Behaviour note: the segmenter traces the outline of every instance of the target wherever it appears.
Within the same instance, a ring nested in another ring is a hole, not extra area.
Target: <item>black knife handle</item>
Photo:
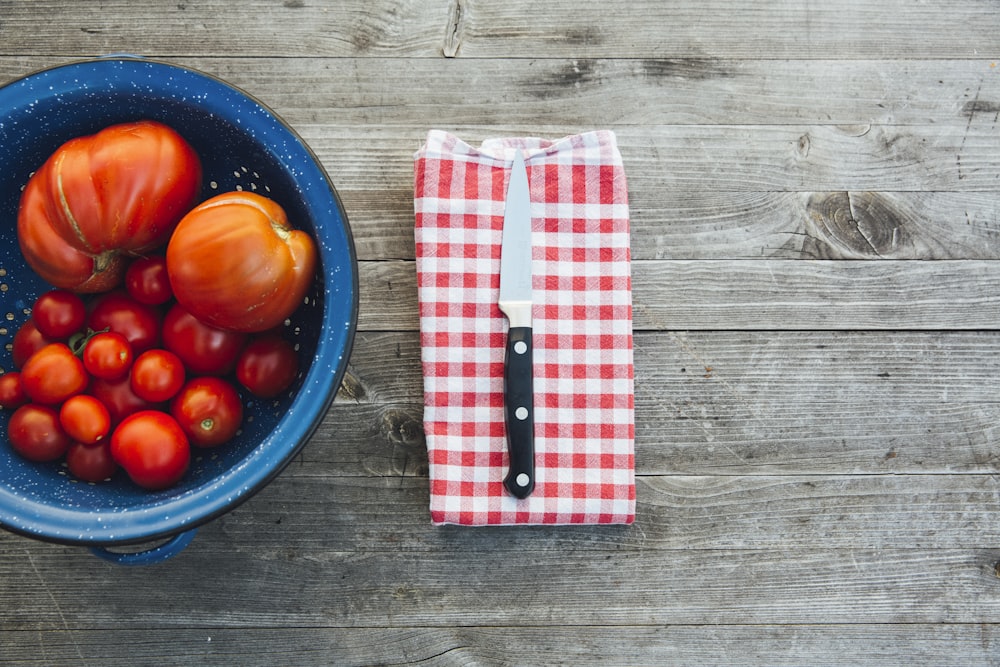
[[[532,359],[533,352],[531,327],[513,327],[509,329],[506,351],[504,379],[505,419],[510,467],[504,482],[505,487],[514,497],[523,499],[533,491],[535,483],[534,448],[534,408]]]

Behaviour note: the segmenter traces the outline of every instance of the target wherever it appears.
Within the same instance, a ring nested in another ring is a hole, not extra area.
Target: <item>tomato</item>
[[[243,409],[240,397],[234,386],[219,377],[200,377],[188,381],[177,396],[171,401],[170,412],[188,436],[192,444],[201,447],[210,447],[220,445],[231,439],[238,431],[242,423]]]
[[[53,407],[29,403],[17,409],[11,416],[8,426],[8,438],[14,450],[22,456],[30,460],[41,462],[58,460],[66,452],[71,442],[69,437],[63,430],[60,425],[57,411]]]
[[[16,332],[12,342],[12,354],[14,367],[20,369],[33,354],[49,344],[57,341],[45,337],[37,328],[34,322],[30,318]]]
[[[67,399],[59,409],[59,420],[62,427],[69,437],[86,445],[92,445],[104,439],[110,431],[111,423],[110,413],[103,403],[91,395],[80,394]]]
[[[177,355],[169,351],[160,349],[153,349],[142,353],[135,361],[131,369],[130,380],[133,392],[142,399],[155,403],[168,401],[181,389],[185,380],[185,371],[183,363]]]
[[[86,342],[82,355],[82,360],[87,371],[92,377],[108,380],[119,379],[127,374],[133,362],[133,354],[131,345],[123,335],[116,332],[109,331],[95,334]]]
[[[168,244],[166,255],[169,279],[177,301],[198,318],[218,328],[247,332],[264,331],[282,323],[302,302],[313,281],[317,258],[316,247],[311,237],[304,231],[293,229],[282,207],[272,200],[252,192],[237,191],[217,195],[194,208],[178,224]]]
[[[130,343],[133,353],[137,355],[148,349],[158,346],[160,342],[161,315],[158,309],[153,306],[136,301],[123,290],[117,290],[100,296],[93,305],[86,326],[95,331],[108,330],[122,334]]]
[[[95,445],[87,445],[77,442],[70,445],[66,453],[66,463],[71,474],[84,481],[97,483],[107,480],[117,472],[118,466],[112,457],[110,441],[106,440]]]
[[[33,402],[52,405],[60,403],[72,396],[84,392],[90,379],[80,359],[76,357],[67,345],[62,343],[51,343],[32,355],[24,365],[21,371],[21,379],[25,392]]]
[[[182,216],[193,206],[201,191],[201,161],[191,146],[174,130],[158,122],[141,121],[110,126],[93,135],[75,138],[60,146],[31,177],[22,194],[17,218],[18,240],[27,263],[49,284],[78,292],[102,292],[119,285],[129,259],[163,245]]]
[[[175,304],[164,317],[162,332],[164,347],[179,356],[188,370],[195,375],[223,375],[231,372],[248,336],[239,332],[222,330],[202,322],[179,304]]]
[[[125,274],[125,287],[131,297],[142,303],[153,305],[162,305],[171,299],[173,295],[167,274],[165,257],[161,255],[152,255],[135,259],[129,266]]]
[[[47,338],[58,340],[65,340],[82,329],[85,323],[87,314],[85,304],[80,296],[68,290],[60,289],[54,289],[43,294],[36,300],[32,309],[32,318],[38,331]]]
[[[11,371],[0,376],[0,407],[11,409],[17,408],[28,402],[29,399],[24,389],[20,373],[16,371]]]
[[[239,382],[249,391],[256,396],[264,398],[271,398],[286,390],[296,378],[299,368],[298,354],[293,345],[279,334],[269,333],[251,340],[243,350],[237,362],[236,375]]]
[[[103,403],[108,410],[111,418],[112,425],[116,425],[129,415],[144,410],[154,409],[158,406],[137,396],[132,389],[129,374],[117,379],[109,380],[94,378],[91,383],[89,393]]]
[[[173,417],[161,411],[149,410],[138,412],[127,417],[114,431],[111,438],[111,452],[114,459],[138,486],[154,490],[164,489],[178,482],[189,466],[191,455],[190,445],[184,432]]]

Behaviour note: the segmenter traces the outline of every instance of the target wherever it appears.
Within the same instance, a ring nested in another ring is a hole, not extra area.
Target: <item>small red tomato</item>
[[[75,395],[81,393],[86,389],[89,379],[82,361],[74,355],[68,346],[62,343],[51,343],[32,355],[25,363],[21,371],[21,379],[25,392],[33,402],[51,405],[58,404]]]
[[[161,317],[159,311],[153,306],[136,301],[123,290],[117,290],[100,296],[94,304],[87,321],[87,326],[94,331],[108,330],[122,334],[129,342],[133,349],[133,353],[137,355],[146,350],[158,346],[160,339]]]
[[[171,413],[189,437],[192,444],[201,447],[211,447],[223,444],[232,438],[238,431],[242,423],[243,409],[241,399],[235,387],[221,378],[208,376],[193,379],[188,381],[171,403],[170,409]]]
[[[133,354],[131,346],[127,339],[120,333],[109,331],[97,333],[87,341],[84,348],[82,358],[85,368],[92,377],[109,380],[117,379],[126,375],[131,367],[133,360]]]
[[[33,461],[43,462],[56,460],[66,452],[71,443],[69,436],[64,432],[60,425],[57,411],[51,407],[37,404],[27,404],[17,409],[11,416],[8,426],[8,438],[14,450],[23,457]]]
[[[33,354],[49,344],[57,341],[45,337],[37,328],[35,323],[29,318],[17,331],[12,342],[12,354],[14,367],[20,369]]]
[[[163,339],[164,347],[178,355],[191,373],[198,375],[224,375],[231,372],[247,338],[246,334],[218,329],[201,321],[178,304],[175,304],[164,317],[163,326]]]
[[[185,377],[185,370],[182,360],[175,354],[167,350],[159,349],[152,349],[142,353],[135,361],[131,370],[130,379],[133,392],[142,399],[155,403],[168,401],[180,390],[184,383]]]
[[[28,402],[28,397],[24,390],[20,373],[16,371],[11,371],[0,376],[0,407],[10,409],[14,409]]]
[[[112,425],[116,425],[129,415],[144,410],[154,409],[159,406],[142,399],[135,394],[131,387],[130,377],[127,375],[113,380],[95,379],[91,382],[89,393],[103,403],[108,410],[111,418]]]
[[[64,431],[73,439],[85,445],[92,445],[99,442],[107,436],[110,430],[111,422],[110,414],[106,406],[96,398],[90,395],[80,394],[67,399],[59,409],[59,419]]]
[[[153,305],[161,305],[170,300],[173,296],[168,277],[165,258],[161,254],[134,259],[125,273],[125,287],[130,296],[141,303]]]
[[[256,396],[264,398],[274,397],[289,387],[295,379],[299,370],[299,362],[298,355],[293,345],[280,335],[271,333],[263,335],[250,341],[241,353],[236,365],[236,375],[239,382],[249,391]]]
[[[153,490],[165,489],[177,483],[185,473],[190,463],[191,451],[187,437],[174,418],[166,413],[154,410],[146,410],[130,415],[114,430],[111,439],[111,452],[114,459],[126,472],[133,481],[141,487]]]
[[[31,317],[40,333],[44,336],[56,340],[64,340],[83,329],[87,316],[85,304],[80,296],[66,289],[53,289],[41,295],[34,303]]]
[[[88,445],[78,442],[71,444],[66,453],[66,463],[71,474],[84,481],[97,483],[107,480],[117,472],[118,466],[111,455],[110,439],[93,445]]]

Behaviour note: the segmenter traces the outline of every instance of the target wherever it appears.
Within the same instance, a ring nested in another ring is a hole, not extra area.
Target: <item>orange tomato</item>
[[[160,122],[143,121],[110,126],[95,134],[73,139],[60,146],[29,180],[21,197],[17,223],[20,247],[29,265],[51,285],[79,292],[104,292],[120,284],[129,259],[163,245],[182,216],[195,204],[201,188],[201,162],[195,151],[178,133]]]
[[[178,224],[168,244],[166,255],[168,277],[177,302],[198,319],[217,328],[248,333],[267,330],[281,324],[302,302],[314,278],[317,256],[316,244],[307,233],[292,227],[283,208],[273,200],[255,193],[238,191],[217,195],[193,209]]]

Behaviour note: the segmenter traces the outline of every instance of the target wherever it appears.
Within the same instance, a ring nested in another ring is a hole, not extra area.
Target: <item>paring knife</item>
[[[509,326],[505,358],[504,383],[504,409],[509,459],[509,470],[503,485],[514,497],[523,499],[533,491],[535,485],[532,317],[532,249],[530,195],[523,153],[519,150],[515,156],[507,190],[501,243],[499,307],[508,318]]]

